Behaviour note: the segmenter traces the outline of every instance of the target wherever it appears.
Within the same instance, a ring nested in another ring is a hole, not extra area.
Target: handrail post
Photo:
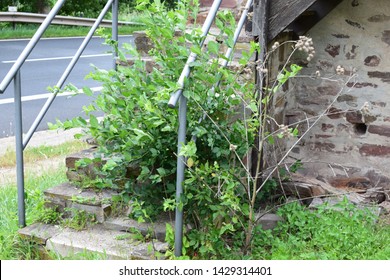
[[[187,104],[187,98],[182,94],[183,92],[185,79],[189,77],[191,71],[190,64],[196,60],[197,56],[196,54],[191,52],[178,81],[179,88],[176,92],[172,94],[168,103],[168,107],[173,108],[175,107],[177,102],[179,102],[179,123],[177,151],[176,198],[175,227],[175,245],[174,252],[176,257],[181,256],[182,252],[183,224],[183,211],[181,202],[182,200],[183,188],[183,184],[185,176],[185,157],[180,155],[182,145],[185,145],[186,141]],[[214,0],[202,28],[202,39],[199,46],[202,47],[205,41],[207,35],[216,16],[222,1],[223,0]]]
[[[24,170],[23,147],[23,138],[22,115],[21,88],[21,78],[20,69],[15,73],[14,80],[14,86],[15,120],[15,135],[16,157],[16,161],[17,183],[18,205],[18,218],[20,227],[26,227],[25,214],[25,205],[24,182]]]
[[[120,2],[118,0],[114,0],[112,4],[112,40],[116,42],[116,43],[113,50],[113,69],[116,70],[117,70],[118,47],[118,14],[119,10],[118,6],[119,6],[118,2]]]
[[[174,243],[175,256],[181,256],[182,252],[183,221],[183,211],[181,201],[182,201],[183,187],[184,178],[185,170],[185,157],[180,154],[181,149],[182,145],[185,145],[186,139],[187,108],[187,99],[183,94],[179,100],[179,127],[178,134],[177,163],[176,186],[176,201],[175,224],[175,245]]]

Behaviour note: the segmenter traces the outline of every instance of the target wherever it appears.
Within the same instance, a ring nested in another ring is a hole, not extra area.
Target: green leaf
[[[166,228],[165,241],[171,244],[173,244],[174,238],[174,231],[172,226],[170,225],[172,224],[166,223]]]
[[[82,89],[83,93],[87,95],[87,96],[91,96],[95,93],[88,87],[84,86]]]
[[[251,102],[247,105],[247,109],[248,107],[252,112],[256,113],[258,110],[257,103],[255,102]]]
[[[219,45],[218,43],[214,41],[210,41],[208,44],[208,49],[211,53],[216,54],[218,54],[219,50]]]
[[[201,55],[202,53],[202,51],[200,47],[196,45],[194,46],[192,46],[190,50],[192,50],[190,51],[197,55]]]
[[[194,164],[194,160],[192,158],[188,158],[187,162],[187,166],[190,168],[192,168],[192,167]]]
[[[90,115],[90,117],[89,122],[92,127],[99,127],[99,123],[97,119],[94,115]]]

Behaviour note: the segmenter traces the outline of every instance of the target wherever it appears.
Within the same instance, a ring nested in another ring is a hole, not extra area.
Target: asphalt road
[[[58,38],[56,39],[42,39],[36,46],[21,69],[22,84],[23,124],[23,131],[27,132],[46,100],[48,92],[47,87],[56,85],[58,81],[82,42],[83,38]],[[110,69],[113,65],[112,55],[110,54],[111,48],[103,44],[104,40],[100,38],[93,38],[90,42],[65,83],[66,84],[70,83],[80,88],[87,86],[98,89],[101,85],[90,79],[86,80],[85,76],[93,70],[92,65],[104,69]],[[38,128],[38,130],[47,130],[47,122],[55,122],[57,118],[63,121],[80,115],[83,116],[82,107],[91,103],[94,97],[90,97],[83,95],[61,95],[60,93],[57,97]],[[0,138],[13,136],[15,127],[13,95],[14,95],[13,82],[11,84],[3,94],[0,94]],[[0,40],[0,80],[1,82],[13,64],[28,42],[27,40]],[[123,42],[132,43],[132,36],[121,36],[119,40],[120,46]]]

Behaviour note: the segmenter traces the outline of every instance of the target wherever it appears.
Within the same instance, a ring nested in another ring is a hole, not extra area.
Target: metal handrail
[[[108,0],[105,6],[84,40],[56,85],[55,89],[51,96],[49,97],[31,126],[23,142],[22,118],[21,83],[21,78],[20,69],[34,48],[41,38],[43,34],[51,23],[66,0],[59,0],[53,7],[32,38],[17,59],[0,84],[0,94],[4,93],[13,79],[14,81],[15,123],[15,141],[17,165],[16,169],[17,173],[18,211],[18,216],[19,226],[26,227],[25,210],[24,172],[23,151],[45,115],[79,59],[100,23],[111,6],[113,15],[112,22],[112,39],[118,41],[118,0]],[[114,54],[114,67],[117,54],[116,47],[113,52]]]
[[[182,94],[184,86],[185,79],[189,77],[191,70],[191,64],[197,59],[197,53],[191,52],[189,56],[181,74],[178,81],[179,88],[170,98],[168,105],[170,108],[174,108]],[[202,39],[199,46],[202,47],[208,34],[212,24],[216,16],[222,1],[223,0],[214,0],[209,12],[202,27]]]
[[[179,90],[172,94],[168,103],[168,108],[175,108],[178,101],[179,103],[179,111],[178,115],[179,121],[178,135],[177,152],[176,197],[177,205],[175,215],[175,246],[174,250],[175,256],[181,256],[183,232],[183,210],[179,205],[180,200],[183,193],[183,185],[185,174],[185,158],[181,154],[181,148],[186,142],[187,103],[187,98],[183,95],[185,78],[186,80],[191,73],[191,69],[190,65],[196,60],[197,56],[195,53],[191,52],[180,76],[178,80]],[[233,51],[248,15],[249,10],[253,3],[253,0],[248,0],[236,28],[233,38],[233,46],[228,48],[225,55],[225,59],[221,66],[226,67],[231,59]],[[222,0],[214,0],[207,17],[202,28],[202,34],[203,38],[199,46],[202,47],[205,39],[215,18],[221,4]],[[218,77],[218,82],[210,89],[213,90],[219,86],[220,80],[221,77]],[[203,117],[200,122],[205,118]]]

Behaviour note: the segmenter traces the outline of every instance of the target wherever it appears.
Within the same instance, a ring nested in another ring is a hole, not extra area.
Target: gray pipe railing
[[[110,6],[112,6],[113,17],[112,24],[112,38],[117,41],[118,39],[118,0],[109,0],[105,6],[76,53],[56,85],[55,91],[48,99],[33,123],[25,137],[25,141],[23,141],[23,133],[21,91],[21,76],[20,69],[41,38],[43,34],[49,26],[66,0],[59,0],[53,7],[32,38],[26,46],[3,80],[0,84],[0,94],[4,93],[13,79],[14,81],[15,123],[15,144],[17,164],[16,170],[17,174],[18,212],[18,221],[20,227],[26,227],[25,210],[24,172],[24,166],[23,151],[56,97],[78,60],[82,54],[97,28],[102,21]],[[116,65],[117,50],[113,49],[114,59]]]
[[[179,205],[183,191],[182,185],[184,180],[185,165],[185,161],[184,157],[180,155],[181,151],[181,146],[185,144],[186,140],[187,104],[187,98],[181,94],[183,93],[185,79],[189,77],[191,71],[190,64],[195,61],[197,56],[195,53],[191,52],[178,81],[179,86],[179,90],[174,93],[171,97],[168,104],[169,108],[174,108],[180,98],[179,107],[179,123],[177,153],[177,165],[176,188],[176,201],[177,205],[175,213],[175,246],[174,250],[175,256],[181,256],[182,252],[183,222],[183,209],[180,209]],[[202,27],[202,39],[199,46],[202,47],[219,8],[222,0],[214,0],[207,17]]]
[[[23,227],[26,225],[25,212],[25,206],[24,183],[24,168],[23,145],[23,137],[22,114],[21,88],[21,74],[19,70],[15,73],[14,80],[14,92],[15,114],[15,120],[20,120],[15,122],[15,140],[16,160],[17,190],[18,212],[18,216],[19,226]]]
[[[113,41],[118,42],[118,27],[119,21],[118,17],[119,13],[119,2],[120,1],[116,0],[112,3],[112,40],[115,40]],[[117,47],[114,47],[113,54],[113,69],[117,70],[117,65],[118,51]]]
[[[176,105],[179,99],[182,95],[184,84],[185,79],[189,77],[191,70],[190,64],[196,60],[197,56],[195,53],[191,52],[183,69],[178,81],[179,88],[170,98],[168,105],[171,108],[175,108]],[[199,46],[202,47],[208,34],[212,24],[215,18],[221,4],[222,0],[214,0],[209,12],[202,27],[202,39]]]
[[[191,63],[195,61],[197,57],[196,53],[191,52],[180,76],[178,81],[179,89],[173,94],[172,94],[168,103],[169,108],[175,108],[179,100],[179,123],[178,134],[177,153],[178,157],[177,159],[176,194],[176,203],[179,205],[183,191],[183,184],[185,176],[185,160],[184,156],[181,156],[181,148],[186,142],[187,103],[187,99],[183,94],[185,78],[186,80],[191,72]],[[253,0],[248,0],[237,26],[233,38],[234,42],[232,47],[228,48],[225,55],[226,58],[222,64],[222,67],[226,67],[231,59],[234,47],[237,41],[248,15],[248,12],[253,3]],[[175,256],[181,256],[182,252],[183,224],[183,210],[177,205],[175,216],[175,246],[174,250]],[[203,38],[199,46],[202,47],[205,39],[215,18],[221,4],[222,0],[214,0],[207,17],[202,28],[202,34]],[[219,85],[220,80],[210,89],[213,90]]]

